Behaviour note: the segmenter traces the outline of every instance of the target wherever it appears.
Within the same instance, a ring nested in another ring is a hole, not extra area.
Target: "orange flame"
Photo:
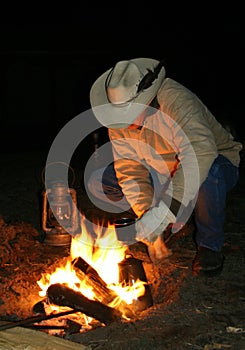
[[[82,229],[80,234],[73,238],[71,242],[70,255],[67,259],[65,266],[59,267],[51,274],[47,273],[42,275],[41,279],[37,282],[42,291],[38,292],[40,296],[44,297],[49,286],[56,283],[64,283],[76,291],[80,292],[91,300],[95,299],[95,294],[91,286],[88,286],[85,281],[81,281],[77,276],[75,271],[72,266],[72,261],[77,258],[80,257],[96,270],[100,276],[105,282],[108,288],[112,289],[118,296],[109,306],[114,307],[123,300],[128,304],[130,304],[145,293],[145,282],[138,280],[131,286],[126,286],[119,282],[119,268],[118,264],[124,259],[127,246],[118,241],[115,226],[109,224],[106,228],[99,225],[93,224],[93,229],[95,234],[95,238],[88,232],[85,217],[82,217]]]

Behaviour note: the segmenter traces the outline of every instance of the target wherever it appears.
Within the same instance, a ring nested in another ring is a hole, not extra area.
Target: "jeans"
[[[219,251],[222,249],[224,242],[224,236],[223,227],[225,220],[226,197],[227,193],[235,186],[239,178],[239,169],[232,164],[226,157],[219,155],[213,163],[209,171],[208,176],[204,183],[200,187],[197,200],[194,211],[194,217],[196,225],[196,237],[195,237],[197,245],[205,247],[215,251]]]
[[[198,193],[197,200],[193,213],[194,219],[196,226],[195,240],[197,245],[205,247],[215,251],[220,251],[224,243],[224,236],[223,227],[225,220],[226,197],[227,193],[235,186],[239,178],[239,168],[235,166],[223,155],[219,155],[213,163],[209,171],[207,178],[201,186]],[[99,198],[103,203],[102,209],[105,209],[106,202],[114,205],[122,211],[126,211],[130,209],[130,205],[125,198],[117,180],[113,164],[112,162],[107,168],[99,169],[92,174],[88,183],[88,188],[95,198]],[[149,178],[154,179],[154,186],[157,185],[156,177],[153,170]],[[155,187],[155,193],[159,193]]]

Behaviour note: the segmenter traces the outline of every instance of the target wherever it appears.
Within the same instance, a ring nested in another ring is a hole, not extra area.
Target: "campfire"
[[[114,224],[108,224],[107,227],[101,225],[93,224],[93,232],[91,233],[87,226],[85,217],[82,217],[81,233],[71,239],[70,254],[62,264],[61,266],[57,267],[53,273],[43,273],[41,279],[37,282],[40,289],[39,295],[42,299],[34,308],[42,306],[44,314],[43,320],[49,319],[59,315],[66,319],[72,315],[75,322],[81,326],[81,330],[90,329],[94,324],[104,326],[116,321],[126,321],[135,319],[140,312],[152,305],[152,299],[149,287],[141,260],[134,258],[128,251],[128,246],[118,240],[116,230]]]
[[[135,337],[135,331],[139,330],[139,337],[143,336],[142,340],[144,345],[146,340],[144,336],[151,329],[153,334],[151,339],[155,339],[156,327],[160,325],[166,310],[161,306],[178,301],[180,287],[188,272],[188,266],[182,266],[177,254],[175,260],[168,260],[154,266],[148,256],[146,247],[140,242],[127,246],[122,243],[117,227],[106,222],[96,225],[93,219],[97,217],[103,222],[104,216],[98,215],[97,211],[87,211],[87,219],[81,217],[81,232],[72,238],[70,246],[55,246],[39,242],[36,238],[38,233],[30,224],[22,223],[14,226],[0,221],[1,235],[4,249],[2,249],[2,284],[3,290],[0,307],[2,317],[0,326],[2,341],[17,347],[21,344],[34,343],[38,349],[47,348],[43,343],[47,341],[51,349],[54,342],[66,340],[77,343],[88,344],[100,344],[104,340],[107,348],[107,339],[111,339],[111,344],[128,343]],[[111,221],[118,225],[113,216]],[[124,334],[128,334],[127,340]]]

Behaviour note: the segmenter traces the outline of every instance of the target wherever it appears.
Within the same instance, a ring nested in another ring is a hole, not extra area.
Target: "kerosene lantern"
[[[43,200],[42,205],[42,228],[46,235],[44,241],[46,244],[56,246],[69,246],[71,242],[72,235],[79,233],[81,228],[80,223],[80,217],[79,212],[77,206],[77,198],[75,189],[67,186],[64,181],[60,180],[54,180],[50,182],[48,189],[47,187],[42,193]]]

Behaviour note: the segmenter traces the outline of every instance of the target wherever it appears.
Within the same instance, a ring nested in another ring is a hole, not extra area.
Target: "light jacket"
[[[207,177],[210,168],[216,157],[220,154],[228,158],[235,166],[239,166],[242,144],[234,140],[233,136],[219,123],[208,109],[195,94],[174,80],[166,78],[158,92],[157,97],[160,106],[156,113],[147,117],[141,129],[132,130],[127,128],[119,129],[109,129],[109,136],[111,140],[116,174],[120,185],[128,201],[131,205],[136,215],[140,216],[153,205],[153,190],[149,175],[151,167],[156,171],[160,184],[165,185],[167,193],[186,206],[197,197],[199,187]]]

